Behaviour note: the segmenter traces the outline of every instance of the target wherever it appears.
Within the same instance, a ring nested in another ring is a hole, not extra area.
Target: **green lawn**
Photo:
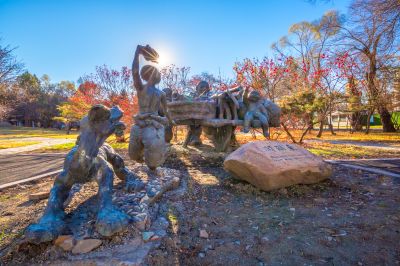
[[[76,139],[77,135],[78,135],[78,131],[71,131],[71,134],[67,135],[65,130],[51,129],[36,128],[24,127],[0,127],[0,140],[13,139],[23,138],[38,137],[57,138],[61,138]]]
[[[400,157],[400,154],[396,151],[369,148],[348,144],[333,144],[326,142],[314,142],[305,144],[303,146],[313,153],[329,159],[350,158],[396,157]],[[9,127],[7,128],[0,128],[0,149],[12,147],[19,147],[38,143],[33,140],[25,141],[18,141],[18,139],[30,137],[38,137],[61,138],[76,139],[78,131],[73,131],[69,136],[63,131],[51,129],[37,129],[18,127]],[[400,143],[400,133],[383,133],[378,130],[373,130],[368,135],[362,132],[356,132],[351,134],[347,131],[342,130],[336,131],[336,135],[332,135],[326,130],[321,138],[316,137],[317,131],[315,130],[307,135],[306,139],[333,140],[344,140],[368,142],[380,142],[398,146],[395,144]],[[43,148],[38,151],[66,151],[71,149],[75,144],[75,142],[64,144],[59,144]],[[128,149],[128,142],[120,143],[116,142],[114,134],[106,140],[114,149]],[[250,134],[240,134],[236,136],[240,144],[255,140],[264,140],[262,136],[257,136],[254,140]],[[278,140],[291,142],[283,131],[279,136]],[[178,135],[178,142],[181,142],[185,136],[185,132],[181,131]],[[302,132],[294,130],[292,134],[297,135]],[[129,132],[126,132],[125,139],[129,140]],[[279,129],[272,129],[272,133],[277,130]]]
[[[333,144],[324,142],[322,143],[312,142],[314,143],[310,143],[304,144],[304,147],[312,153],[323,157],[327,159],[355,159],[387,157],[400,157],[400,152],[395,150],[386,150],[377,148],[367,147],[361,147],[356,145],[342,144]]]
[[[11,148],[22,147],[37,144],[41,142],[37,141],[20,141],[4,140],[0,140],[0,149],[6,149]]]

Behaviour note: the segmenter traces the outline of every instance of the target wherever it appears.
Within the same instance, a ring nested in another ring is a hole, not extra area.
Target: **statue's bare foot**
[[[111,236],[116,233],[121,231],[125,228],[126,228],[130,220],[128,215],[114,207],[105,207],[107,208],[102,208],[97,215],[96,228],[98,232],[99,233],[104,236]]]
[[[263,133],[264,137],[268,139],[270,136],[270,134],[268,128],[263,128]]]
[[[132,173],[131,173],[126,176],[125,186],[125,190],[128,192],[137,192],[142,190],[143,188],[144,190],[145,185],[141,180]]]
[[[42,217],[37,224],[33,224],[28,227],[25,232],[25,237],[26,241],[32,243],[37,244],[54,240],[58,236],[62,233],[65,227],[65,224],[63,220],[65,216],[64,212],[61,211],[57,213],[48,214]]]

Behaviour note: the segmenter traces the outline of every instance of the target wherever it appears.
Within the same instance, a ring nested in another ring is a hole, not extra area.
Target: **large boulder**
[[[296,184],[310,184],[319,182],[329,177],[332,172],[331,166],[323,161],[321,158],[315,155],[298,145],[285,143],[274,141],[257,141],[248,143],[242,146],[227,157],[224,162],[224,168],[236,178],[246,181],[263,190],[268,191]]]

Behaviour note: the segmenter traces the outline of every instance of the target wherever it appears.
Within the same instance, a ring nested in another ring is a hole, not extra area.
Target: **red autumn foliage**
[[[96,68],[96,73],[84,77],[82,82],[73,96],[70,97],[67,102],[68,110],[69,117],[81,118],[85,115],[92,105],[101,104],[110,107],[114,105],[118,105],[123,110],[124,114],[122,121],[124,121],[129,128],[133,121],[132,117],[138,110],[137,98],[133,90],[131,90],[132,83],[131,72],[129,68],[124,67],[119,71],[111,69],[104,65]]]

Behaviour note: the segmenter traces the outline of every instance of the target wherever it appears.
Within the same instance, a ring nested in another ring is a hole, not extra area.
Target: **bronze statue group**
[[[43,215],[38,222],[29,226],[25,232],[26,240],[35,244],[51,241],[58,237],[65,229],[65,220],[64,204],[67,199],[72,186],[76,183],[83,183],[95,179],[98,184],[99,205],[96,222],[96,229],[102,236],[110,236],[124,229],[128,224],[130,220],[129,216],[116,208],[112,202],[112,194],[114,175],[125,181],[125,189],[130,192],[136,192],[144,189],[144,183],[133,173],[125,167],[123,159],[105,141],[112,133],[125,129],[125,125],[120,120],[123,114],[121,110],[117,107],[108,108],[102,105],[94,105],[81,122],[81,131],[75,147],[66,156],[62,172],[56,177]],[[135,123],[131,129],[129,148],[129,157],[138,162],[144,162],[152,171],[164,163],[167,151],[167,143],[172,137],[172,128],[175,124],[168,110],[168,101],[183,100],[184,96],[174,93],[169,89],[161,91],[157,87],[161,80],[161,75],[157,68],[151,65],[145,65],[141,69],[138,62],[141,55],[148,61],[157,63],[158,55],[156,51],[148,45],[144,46],[138,45],[134,57],[132,68],[132,73],[139,104],[139,112],[134,118]],[[243,132],[248,132],[252,123],[258,120],[261,125],[265,137],[269,137],[269,126],[279,124],[279,107],[270,101],[262,97],[258,91],[240,87],[213,94],[207,82],[201,81],[196,88],[195,101],[216,101],[217,109],[216,118],[227,121],[243,121]],[[201,126],[191,125],[189,129],[188,136],[184,143],[200,144]]]

